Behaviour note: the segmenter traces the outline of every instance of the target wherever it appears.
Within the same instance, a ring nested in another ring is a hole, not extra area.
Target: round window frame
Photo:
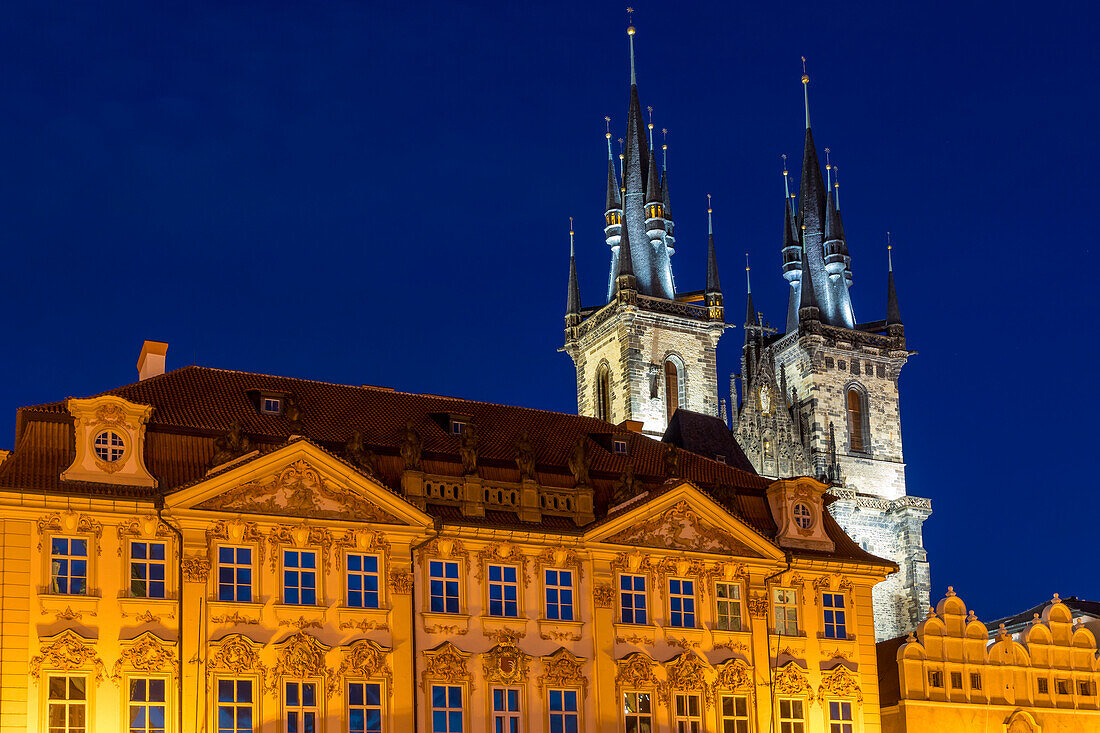
[[[130,442],[126,434],[111,427],[107,427],[92,434],[90,438],[90,451],[96,463],[106,470],[113,471],[121,467],[129,457],[130,449]],[[114,461],[103,458],[98,452],[96,442],[98,438],[105,434],[112,434],[120,440],[122,445],[122,451]]]
[[[815,525],[815,520],[814,513],[808,504],[799,500],[792,505],[792,520],[796,527],[803,531],[808,531],[813,529]],[[805,515],[800,515],[797,510],[801,506],[805,511]],[[805,519],[806,523],[804,526],[799,519]]]

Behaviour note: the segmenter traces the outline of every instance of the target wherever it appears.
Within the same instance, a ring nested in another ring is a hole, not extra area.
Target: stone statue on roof
[[[589,483],[589,465],[590,459],[587,450],[586,436],[582,434],[579,437],[568,459],[568,466],[573,475],[576,486],[587,486]]]
[[[215,439],[214,444],[215,450],[212,462],[213,466],[221,465],[244,455],[250,451],[251,447],[249,439],[241,431],[241,426],[239,422],[233,422],[226,434]]]
[[[416,471],[421,470],[422,442],[419,436],[413,428],[413,424],[410,419],[405,426],[399,446],[399,451],[405,466],[405,470],[412,470]]]
[[[472,475],[477,473],[478,467],[478,438],[476,426],[474,422],[470,420],[462,430],[460,437],[460,445],[459,452],[462,462],[464,475]]]
[[[680,455],[677,446],[671,443],[665,443],[664,461],[665,469],[667,477],[672,478],[680,476],[679,467]]]
[[[633,460],[628,460],[624,471],[616,481],[611,503],[618,504],[626,501],[638,495],[639,491],[639,487],[635,478]]]
[[[515,446],[515,459],[521,478],[534,480],[536,467],[534,451],[528,435],[528,431],[523,431],[517,440]]]
[[[358,467],[370,476],[375,476],[377,471],[376,458],[375,454],[370,449],[365,447],[362,439],[362,435],[360,431],[354,431],[345,447],[344,452],[345,457],[354,465]]]

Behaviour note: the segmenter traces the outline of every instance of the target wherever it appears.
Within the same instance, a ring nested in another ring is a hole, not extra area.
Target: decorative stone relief
[[[336,675],[337,679],[344,679],[348,677],[360,677],[370,679],[383,678],[387,682],[386,686],[390,697],[393,693],[392,686],[392,672],[389,665],[388,660],[392,650],[383,647],[371,640],[364,639],[352,643],[344,652],[343,659]]]
[[[43,669],[51,671],[90,670],[94,672],[94,678],[97,683],[103,681],[105,668],[92,643],[72,630],[66,630],[53,637],[51,641],[40,649],[40,653],[30,659],[29,670],[31,677],[41,681]]]
[[[236,544],[255,544],[257,552],[257,563],[262,564],[264,557],[264,537],[256,523],[238,518],[217,521],[213,526],[206,530],[206,537],[209,550],[213,554],[216,540],[222,540]]]
[[[614,589],[608,584],[597,584],[593,590],[593,601],[596,608],[611,609],[613,606],[615,595]]]
[[[472,676],[469,670],[467,662],[471,655],[458,649],[455,645],[449,642],[445,642],[432,650],[426,650],[422,653],[425,660],[425,668],[422,673],[421,686],[422,690],[427,691],[429,680],[450,684],[469,683],[471,690],[473,686]]]
[[[823,703],[826,697],[845,697],[854,698],[858,704],[862,706],[863,698],[857,675],[842,664],[823,674],[822,684],[818,687],[818,700]]]
[[[687,501],[680,501],[654,518],[637,524],[604,540],[609,543],[658,547],[664,549],[684,550],[702,552],[713,552],[751,557],[760,557],[758,553],[727,532],[704,522]]]
[[[346,531],[342,536],[334,540],[334,545],[338,551],[335,558],[335,566],[338,571],[342,570],[343,553],[338,550],[344,550],[353,552],[376,553],[382,556],[382,566],[388,565],[390,556],[391,546],[382,533],[369,528],[358,528]]]
[[[677,690],[697,690],[705,693],[709,687],[706,681],[709,666],[696,655],[690,652],[685,652],[663,664],[666,672],[666,682],[658,688],[658,696],[668,705],[670,698],[671,692]],[[710,704],[708,694],[703,694],[704,707]]]
[[[334,541],[332,534],[328,529],[309,525],[304,522],[297,526],[279,525],[272,527],[268,536],[268,542],[271,552],[271,568],[273,572],[277,570],[279,561],[280,549],[285,546],[299,548],[320,547],[321,562],[327,564]]]
[[[768,603],[767,596],[762,593],[752,593],[747,600],[748,611],[750,616],[758,618],[766,618],[768,613]]]
[[[643,686],[656,686],[660,684],[653,672],[654,660],[643,652],[634,652],[622,659],[616,661],[617,673],[615,680],[616,688],[621,690]]]
[[[323,644],[314,637],[299,630],[290,637],[276,645],[277,650],[276,661],[272,676],[272,684],[276,685],[278,678],[286,676],[299,678],[316,677],[328,680],[331,674],[325,663],[325,655],[331,647]],[[274,686],[270,690],[276,690]],[[334,686],[329,684],[330,689]]]
[[[414,575],[409,571],[392,570],[389,575],[389,581],[391,592],[396,595],[408,595],[412,593],[415,583]]]
[[[516,545],[509,543],[494,543],[476,552],[477,562],[474,574],[478,581],[483,581],[486,562],[497,562],[507,564],[518,564],[523,586],[526,590],[530,581],[528,568],[530,560],[527,556],[523,555]]]
[[[452,538],[436,536],[418,550],[418,561],[423,565],[427,558],[458,559],[469,560],[469,553],[460,540]]]
[[[179,666],[174,646],[150,633],[146,632],[130,643],[124,643],[124,647],[112,670],[111,677],[116,685],[120,684],[124,668],[141,672],[169,672],[178,678]]]
[[[210,618],[211,623],[221,624],[259,625],[260,621],[259,618],[246,617],[235,611],[233,614],[228,614],[212,616]]]
[[[569,687],[581,687],[583,697],[587,697],[588,687],[588,680],[583,671],[584,659],[577,657],[563,647],[550,655],[542,657],[543,673],[537,680],[540,692],[548,688]]]
[[[552,568],[571,569],[576,574],[575,583],[579,583],[583,578],[583,560],[580,554],[572,548],[561,545],[545,548],[535,559],[536,566],[540,569]]]
[[[258,674],[262,689],[267,670],[260,660],[258,650],[261,645],[255,642],[241,634],[230,634],[213,644],[214,650],[207,663],[207,670],[208,676],[219,671],[224,671],[233,675]]]
[[[185,582],[201,583],[205,583],[208,579],[211,567],[210,559],[202,555],[185,555],[181,564]]]
[[[511,685],[527,684],[528,678],[528,671],[530,656],[522,652],[513,644],[506,643],[495,646],[483,655],[483,670],[485,681],[490,684]]]
[[[751,668],[738,658],[719,665],[715,685],[715,690],[744,691],[752,691],[754,687]]]
[[[371,621],[366,619],[362,619],[358,621],[346,621],[340,622],[338,628],[341,630],[358,630],[364,633],[374,631],[389,631],[389,627],[387,623],[383,622]]]
[[[776,671],[773,683],[773,691],[778,694],[796,697],[808,697],[812,703],[813,690],[807,678],[807,671],[794,662],[790,662]]]
[[[101,523],[85,514],[79,514],[68,510],[61,512],[57,512],[37,520],[37,529],[39,537],[37,548],[39,552],[43,552],[43,540],[51,533],[58,533],[88,535],[95,539],[94,546],[97,556],[101,551],[101,541],[103,533],[103,527]]]
[[[159,521],[155,515],[148,515],[140,517],[133,517],[119,525],[116,530],[118,541],[117,555],[121,557],[124,552],[126,539],[131,538],[156,539],[173,539],[175,535],[165,524]]]

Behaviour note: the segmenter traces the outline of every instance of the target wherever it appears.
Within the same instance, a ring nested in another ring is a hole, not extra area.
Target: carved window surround
[[[57,634],[42,639],[39,653],[31,658],[29,665],[29,676],[38,682],[43,689],[42,680],[50,672],[85,672],[95,685],[103,681],[105,674],[105,666],[96,653],[96,640],[85,638],[69,628]]]
[[[454,635],[466,635],[469,631],[471,616],[464,614],[437,613],[426,611],[420,611],[425,633],[431,634]]]
[[[177,602],[176,598],[157,599],[124,597],[118,599],[120,617],[127,620],[123,625],[131,623],[162,623],[166,620],[175,620]]]
[[[574,572],[574,597],[576,602],[576,593],[584,575],[583,567],[587,557],[576,549],[562,545],[546,548],[533,560],[540,575],[540,588],[545,582],[545,570],[552,569],[570,570]]]
[[[211,619],[215,617],[228,617],[241,616],[251,619],[261,619],[263,611],[267,604],[262,601],[243,602],[221,601],[214,599],[207,599],[207,611]]]
[[[275,603],[271,605],[277,625],[283,627],[300,629],[305,628],[321,628],[325,626],[328,615],[329,607],[318,605],[307,605]]]
[[[63,612],[63,609],[70,609],[78,616],[86,614],[90,616],[96,616],[101,598],[96,590],[92,592],[96,594],[75,595],[55,594],[47,592],[48,588],[40,588],[38,595],[39,602],[43,613],[56,613]]]
[[[630,640],[623,643],[641,643],[649,645],[654,644],[657,636],[658,626],[652,625],[612,623],[616,639]]]
[[[543,672],[537,679],[539,691],[545,696],[546,690],[569,688],[579,689],[582,693],[582,697],[586,698],[588,693],[588,679],[583,670],[586,659],[577,657],[565,648],[562,648],[550,655],[542,657]],[[542,704],[548,709],[545,699]]]
[[[684,642],[688,642],[693,648],[698,648],[701,644],[707,631],[702,628],[685,628],[669,626],[662,626],[664,640],[672,646],[681,646]]]
[[[517,639],[525,637],[527,632],[528,619],[522,616],[518,617],[501,617],[495,616],[483,615],[479,617],[484,635],[490,637],[503,633],[515,635]]]
[[[539,618],[537,621],[540,638],[550,641],[561,642],[580,642],[584,635],[585,621],[563,621],[543,619]]]
[[[374,631],[389,631],[392,612],[392,608],[367,609],[355,607],[337,606],[335,610],[335,620],[340,630],[356,629],[361,632]]]
[[[179,677],[179,665],[174,642],[167,641],[149,632],[145,632],[133,640],[123,642],[121,652],[113,667],[111,677],[116,686],[121,686],[124,682],[124,676],[152,676],[162,675],[171,680]]]

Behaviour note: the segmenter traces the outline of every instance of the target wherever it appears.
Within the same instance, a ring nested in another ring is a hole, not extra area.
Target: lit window
[[[689,694],[676,694],[675,699],[675,727],[676,733],[700,733],[702,726],[699,695]]]
[[[577,690],[549,690],[549,709],[550,733],[579,733],[579,715]]]
[[[852,710],[851,703],[846,701],[829,701],[829,709],[830,733],[853,733]]]
[[[823,593],[822,597],[824,628],[824,637],[832,639],[847,639],[846,628],[845,600],[843,593]],[[957,686],[961,687],[961,678]]]
[[[674,627],[695,628],[695,608],[694,581],[681,579],[669,579],[670,625]]]
[[[621,617],[622,623],[647,624],[646,610],[646,580],[645,576],[620,575]]]
[[[218,560],[218,600],[225,601],[251,602],[252,590],[252,548],[238,547],[219,547]]]
[[[54,537],[51,541],[51,593],[62,594],[83,595],[87,593],[87,539]]]
[[[463,687],[457,686],[433,685],[431,689],[431,699],[432,733],[463,733]]]
[[[793,504],[792,513],[796,526],[802,529],[809,529],[813,524],[813,518],[812,513],[808,506],[801,502]]]
[[[950,673],[951,687],[955,689],[962,689],[962,680],[963,680],[961,672],[954,671]]]
[[[547,569],[545,573],[546,619],[551,620],[574,621],[572,571]]]
[[[84,733],[88,730],[86,681],[85,677],[51,676],[48,681],[48,707],[49,733]]]
[[[285,706],[284,715],[286,723],[285,733],[316,733],[319,714],[318,703],[317,684],[312,682],[287,681],[285,685]]]
[[[347,603],[349,607],[379,609],[379,578],[378,557],[373,555],[349,554],[347,558]]]
[[[521,721],[520,704],[521,690],[517,688],[492,688],[493,726],[492,733],[519,733],[521,729]]]
[[[489,579],[489,615],[498,616],[514,617],[518,616],[518,596],[517,567],[508,565],[490,565],[488,569]]]
[[[125,448],[125,444],[123,439],[118,433],[108,430],[99,433],[95,438],[93,445],[96,456],[101,460],[110,463],[116,462],[122,458]]]
[[[130,678],[129,683],[129,733],[164,733],[165,729],[166,710],[165,697],[165,680],[159,679]]]
[[[1049,681],[1044,678],[1038,678],[1037,681],[1037,685],[1038,693],[1045,695],[1049,694]]]
[[[382,714],[381,685],[377,683],[349,682],[348,687],[348,711],[349,733],[383,733]]]
[[[277,415],[281,413],[282,404],[282,400],[279,398],[266,397],[262,399],[262,413]]]
[[[798,615],[796,590],[791,589],[775,588],[773,592],[773,603],[775,615],[775,633],[782,635],[794,636],[798,634]]]
[[[982,682],[980,673],[972,672],[970,675],[970,684],[972,691],[981,691],[982,687]]]
[[[943,688],[943,677],[941,671],[928,671],[929,686],[933,688]]]
[[[847,405],[849,440],[849,449],[853,452],[865,452],[865,436],[865,412],[863,395],[859,390],[853,387],[848,390],[846,399]]]
[[[165,579],[165,557],[166,547],[164,543],[154,542],[131,542],[130,583],[130,596],[137,598],[166,598]]]
[[[626,455],[628,451],[628,445],[627,441],[623,440],[613,440],[613,452],[618,455]]]
[[[741,610],[740,585],[736,583],[716,583],[717,611],[717,629],[728,631],[739,631],[741,627]]]
[[[596,418],[606,421],[610,421],[611,417],[610,401],[610,376],[609,369],[606,364],[599,367],[596,376],[596,392],[595,396]]]
[[[217,733],[253,733],[253,681],[246,680],[222,679],[218,683]]]
[[[430,610],[437,613],[459,613],[459,565],[457,561],[445,561],[431,560],[429,564],[429,576]]]
[[[779,713],[780,733],[804,733],[805,728],[804,709],[804,705],[802,700],[794,699],[779,699]]]
[[[624,692],[624,713],[626,733],[652,733],[653,729],[651,694],[646,692]]]
[[[670,420],[677,409],[685,404],[685,388],[681,366],[676,359],[670,358],[664,362],[665,394],[665,403],[666,419]]]
[[[749,724],[748,701],[747,696],[722,695],[720,703],[720,728],[719,733],[749,733]]]
[[[316,596],[316,553],[312,551],[302,551],[286,550],[284,554],[284,604],[315,605],[317,601]]]
[[[764,455],[764,459],[769,459],[773,458],[773,452],[772,443],[770,439],[766,439],[763,441]]]

